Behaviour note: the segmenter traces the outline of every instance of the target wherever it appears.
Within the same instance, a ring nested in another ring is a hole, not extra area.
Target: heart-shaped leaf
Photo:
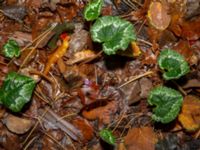
[[[117,50],[126,50],[128,46],[131,41],[136,40],[136,36],[135,31],[133,26],[130,22],[123,20],[118,17],[108,16],[103,16],[105,17],[98,18],[91,28],[91,34],[93,41],[101,43],[103,43],[103,51],[108,55],[115,54]]]
[[[160,86],[155,88],[150,92],[150,94],[148,98],[148,102],[150,105],[154,105],[156,106],[153,110],[153,112],[152,119],[158,122],[164,123],[168,123],[174,120],[177,116],[179,114],[180,108],[182,104],[183,98],[181,94],[177,91],[168,87]]]
[[[166,70],[163,75],[163,78],[166,80],[177,79],[186,74],[190,71],[189,65],[188,64],[182,55],[175,51],[170,49],[166,49],[162,51],[161,52],[158,58],[158,62],[159,66],[162,70]]]
[[[15,40],[10,39],[3,47],[3,52],[4,56],[9,57],[7,58],[19,57],[20,55],[20,48],[18,44]]]
[[[32,94],[33,91],[36,83],[35,82],[32,78],[22,75],[18,74],[14,72],[10,72],[7,76],[3,83],[3,84],[0,90],[0,100],[2,104],[14,112],[18,112],[21,111],[21,110],[26,103],[30,101]]]
[[[84,17],[87,21],[91,21],[97,19],[99,16],[100,15],[103,3],[103,0],[93,0],[87,4],[84,10]]]
[[[100,134],[100,137],[106,142],[112,145],[114,145],[116,140],[113,134],[111,133],[113,132],[108,129],[102,129],[99,134]]]

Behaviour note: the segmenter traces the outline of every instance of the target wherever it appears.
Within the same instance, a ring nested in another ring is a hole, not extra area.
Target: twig
[[[121,88],[130,83],[143,77],[147,76],[151,74],[153,74],[153,72],[151,71],[147,71],[149,72],[146,72],[143,74],[137,76],[131,79],[118,87],[119,88]]]
[[[29,138],[35,130],[37,127],[39,123],[39,121],[37,121],[35,125],[29,133],[28,136],[27,136],[22,144],[23,145],[27,142]],[[45,117],[44,116],[47,112],[47,110],[45,110],[41,116],[41,117]]]
[[[34,140],[38,138],[37,136],[36,136],[32,138],[23,149],[23,150],[27,150],[30,145],[34,142]]]
[[[52,136],[41,130],[43,133],[55,142],[63,149],[65,150],[65,147],[61,144]]]
[[[152,43],[149,42],[145,40],[138,38],[137,37],[137,41],[143,43],[147,45],[152,46]]]
[[[174,81],[172,81],[177,87],[180,92],[185,96],[187,95],[187,94],[180,85],[179,85]]]

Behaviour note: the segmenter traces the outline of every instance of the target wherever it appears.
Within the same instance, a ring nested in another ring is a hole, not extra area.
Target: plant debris
[[[112,149],[125,150],[155,150],[200,150],[200,109],[199,105],[200,95],[200,5],[198,0],[163,0],[159,1],[151,0],[92,0],[88,1],[80,0],[0,0],[0,126],[0,149],[11,150],[53,149],[94,150]]]

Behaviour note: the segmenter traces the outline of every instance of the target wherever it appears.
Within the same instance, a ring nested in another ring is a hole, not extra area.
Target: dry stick
[[[149,42],[145,40],[138,38],[137,37],[137,41],[143,43],[147,45],[152,46],[152,43]]]
[[[187,94],[180,85],[179,85],[174,81],[172,81],[177,87],[180,92],[185,96],[187,95]]]
[[[118,122],[114,129],[111,131],[114,132],[115,131],[121,122],[124,118],[125,116],[125,112],[124,112]]]
[[[54,29],[54,26],[51,26],[51,27],[41,34],[35,38],[32,42],[28,44],[23,48],[22,47],[21,52],[25,51],[25,50],[36,42],[36,41],[44,36],[52,30],[53,27]],[[15,57],[7,64],[10,65],[12,63],[15,58]]]
[[[3,63],[5,62],[0,62],[0,64],[7,66],[9,64]]]
[[[29,146],[33,143],[36,138],[37,140],[37,136],[36,136],[32,138],[23,149],[23,150],[27,150]]]
[[[143,74],[137,76],[131,79],[118,87],[119,88],[121,88],[130,83],[143,77],[147,76],[151,74],[153,74],[153,72],[152,71],[148,71]]]
[[[76,148],[71,139],[66,133],[64,133],[68,140],[70,141],[72,146],[74,150],[76,150]]]
[[[46,33],[45,35],[44,33],[44,36],[40,38],[32,49],[26,57],[20,66],[19,70],[22,68],[27,61],[31,55],[41,42],[43,40],[45,39],[43,38],[47,38],[46,37],[50,32],[51,31],[53,30],[55,26],[51,27],[50,28]]]
[[[196,136],[195,134],[195,139],[198,139],[200,136],[200,128],[197,132]]]
[[[22,144],[23,145],[27,142],[29,138],[37,127],[39,123],[39,121],[37,121],[35,125],[29,133],[28,135]],[[41,118],[44,117],[44,116],[47,112],[47,110],[45,110],[43,114],[42,113]]]
[[[65,147],[61,144],[52,136],[41,130],[43,133],[55,142],[63,149],[65,150]]]
[[[41,77],[42,77],[52,84],[52,90],[55,91],[56,87],[54,85],[55,82],[52,80],[46,75],[45,74],[33,69],[29,71],[29,73],[39,75]],[[53,97],[55,95],[54,91],[53,93]]]
[[[43,98],[43,97],[38,94],[40,93],[36,91],[33,93],[37,95],[36,96],[46,103],[49,104],[49,102]]]
[[[146,22],[146,19],[145,19],[138,30],[136,34],[137,36],[139,34],[142,28]]]

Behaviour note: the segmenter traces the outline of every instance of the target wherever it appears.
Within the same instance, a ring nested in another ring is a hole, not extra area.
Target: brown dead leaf
[[[94,131],[92,126],[86,119],[80,118],[76,118],[73,120],[73,124],[79,129],[83,136],[83,140],[86,142],[91,140],[93,138],[94,134],[93,135]]]
[[[67,64],[72,65],[76,63],[77,63],[87,60],[96,56],[95,52],[91,50],[83,50],[79,52],[77,52],[75,53],[72,58],[70,58],[67,62]]]
[[[155,146],[154,146],[157,140],[157,139],[156,135],[151,127],[144,127],[140,128],[134,128],[130,129],[124,140],[125,140],[125,144],[127,148],[127,150],[154,150],[155,148]]]
[[[100,106],[93,109],[87,110],[83,110],[82,114],[85,118],[90,120],[94,120],[98,119],[101,122],[105,124],[109,124],[111,121],[112,115],[113,115],[117,112],[118,108],[118,102],[116,101],[112,101],[110,102],[103,102],[105,103],[104,106]],[[92,105],[91,103],[90,105]]]
[[[32,127],[33,123],[31,120],[25,118],[19,117],[9,114],[5,119],[5,123],[8,129],[12,132],[18,134],[23,134],[25,133]]]
[[[200,101],[198,97],[191,95],[189,95],[185,97],[182,108],[181,112],[178,117],[179,120],[183,127],[188,131],[195,131],[200,128]]]
[[[168,14],[167,5],[165,3],[157,2],[151,2],[150,6],[149,7],[147,18],[148,18],[150,24],[155,28],[159,30],[165,30],[169,25],[171,20],[171,16]]]
[[[181,40],[172,48],[184,56],[186,59],[187,60],[189,61],[193,54],[194,53],[189,44],[188,41]]]
[[[200,18],[190,21],[184,21],[181,26],[182,28],[182,32],[181,36],[186,39],[189,40],[198,40],[200,36]]]

